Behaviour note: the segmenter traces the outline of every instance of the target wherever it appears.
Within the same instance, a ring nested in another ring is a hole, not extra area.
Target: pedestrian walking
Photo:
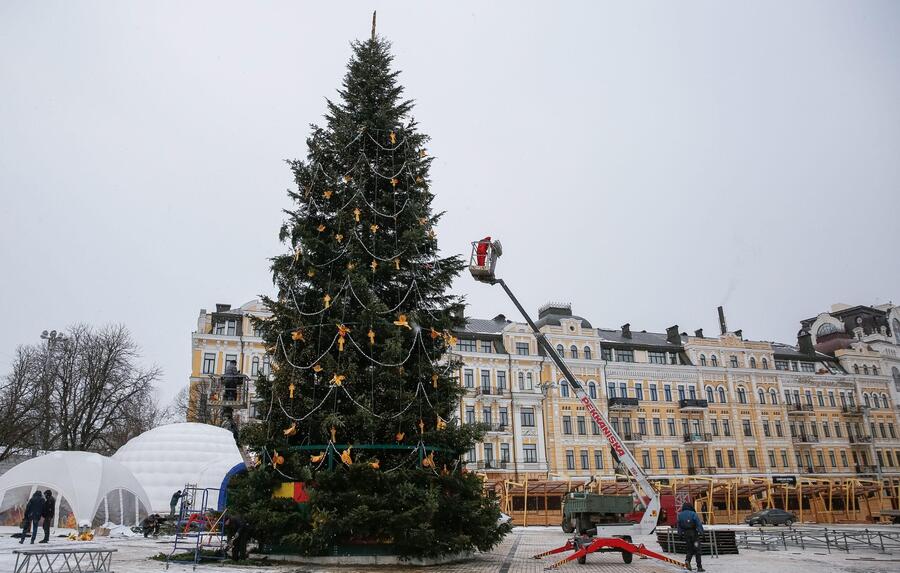
[[[43,522],[44,538],[38,543],[49,543],[50,529],[55,517],[56,504],[56,500],[53,496],[52,491],[48,489],[44,493],[44,506],[42,514]]]
[[[24,543],[30,528],[31,532],[31,543],[34,544],[37,534],[40,522],[44,509],[44,495],[39,491],[35,491],[26,506],[24,518],[22,538],[20,540],[20,544]]]
[[[696,557],[697,572],[704,572],[701,559],[702,555],[701,542],[700,540],[703,533],[703,528],[701,520],[690,503],[685,502],[677,517],[677,526],[678,532],[685,542],[686,548],[686,567],[689,572],[691,569],[691,561],[692,557]]]

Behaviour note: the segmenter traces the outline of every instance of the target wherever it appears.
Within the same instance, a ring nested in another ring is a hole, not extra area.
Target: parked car
[[[782,525],[790,526],[798,520],[795,514],[779,509],[767,509],[751,514],[745,518],[745,523],[751,526]]]

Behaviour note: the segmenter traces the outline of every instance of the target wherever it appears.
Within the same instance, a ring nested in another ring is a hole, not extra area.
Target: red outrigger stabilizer
[[[656,559],[686,569],[686,564],[646,548],[643,544],[635,545],[624,539],[618,538],[591,538],[587,536],[576,536],[563,546],[532,556],[536,560],[546,556],[571,551],[575,552],[545,569],[555,569],[571,561],[578,560],[580,564],[585,562],[587,554],[602,550],[612,551],[620,550],[626,563],[630,563],[633,553]]]

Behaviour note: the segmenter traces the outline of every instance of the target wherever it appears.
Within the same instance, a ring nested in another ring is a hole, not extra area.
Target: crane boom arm
[[[571,384],[576,396],[590,414],[602,433],[606,438],[612,450],[631,477],[637,488],[639,494],[646,503],[644,514],[639,526],[643,533],[649,534],[655,529],[660,505],[659,494],[631,452],[600,410],[586,392],[584,388],[533,321],[506,284],[502,279],[493,279],[493,281],[500,284],[526,321],[534,333],[538,343]]]

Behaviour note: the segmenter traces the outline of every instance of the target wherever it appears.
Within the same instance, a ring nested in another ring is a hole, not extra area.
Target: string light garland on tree
[[[482,435],[480,427],[459,424],[458,359],[451,353],[456,342],[451,330],[463,326],[462,300],[448,292],[453,279],[465,266],[459,256],[441,257],[434,229],[441,216],[430,211],[433,199],[428,174],[433,159],[424,151],[428,140],[411,117],[412,101],[403,100],[387,42],[374,36],[370,41],[355,44],[338,102],[329,102],[325,126],[312,126],[306,159],[290,162],[298,190],[288,192],[293,204],[279,234],[288,251],[271,259],[276,298],[262,297],[272,316],[256,325],[279,368],[256,382],[257,396],[264,409],[261,421],[242,429],[242,441],[270,462],[235,480],[235,509],[260,524],[268,541],[295,545],[306,553],[325,553],[349,531],[365,541],[392,539],[398,554],[421,557],[488,548],[499,542],[506,528],[497,525],[497,502],[483,492],[479,478],[463,472],[461,459]],[[294,508],[270,492],[284,482],[308,482],[310,508]],[[418,524],[414,535],[408,530],[410,521]],[[345,503],[352,496],[367,503]]]

